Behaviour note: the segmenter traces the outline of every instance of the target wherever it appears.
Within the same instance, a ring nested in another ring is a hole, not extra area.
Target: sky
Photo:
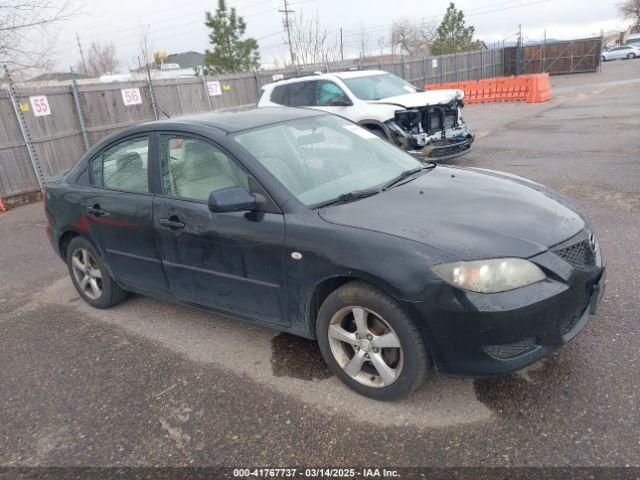
[[[179,2],[168,0],[84,0],[82,14],[60,24],[56,51],[57,69],[66,71],[70,65],[76,65],[80,58],[76,37],[76,32],[86,53],[91,42],[113,43],[124,70],[136,66],[139,53],[139,38],[144,28],[148,29],[153,51],[164,51],[170,54],[188,51],[203,51],[208,47],[207,29],[204,25],[204,10],[214,10],[218,0],[183,0]],[[546,29],[547,37],[560,39],[577,38],[599,35],[601,31],[619,30],[627,25],[618,15],[615,0],[460,0],[455,5],[466,13],[467,23],[475,27],[475,37],[489,43],[514,40],[520,23],[525,39],[542,38]],[[345,56],[357,56],[362,26],[366,29],[369,54],[380,54],[379,39],[388,40],[392,22],[403,18],[439,22],[448,6],[449,0],[289,0],[291,9],[308,17],[317,14],[321,25],[334,37],[343,28]],[[287,49],[282,17],[283,0],[228,0],[228,5],[236,7],[238,14],[244,16],[247,26],[247,34],[258,39],[263,67],[268,68],[285,58]]]

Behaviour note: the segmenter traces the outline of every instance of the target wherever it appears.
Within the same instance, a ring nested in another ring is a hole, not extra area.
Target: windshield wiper
[[[432,163],[431,164],[424,166],[404,171],[396,177],[385,184],[382,188],[384,191],[397,185],[404,180],[424,170],[428,170],[433,169],[436,165]]]
[[[342,194],[337,197],[315,205],[314,208],[318,208],[325,207],[331,205],[336,205],[345,203],[375,195],[381,192],[381,189],[367,189],[363,190],[358,190]]]

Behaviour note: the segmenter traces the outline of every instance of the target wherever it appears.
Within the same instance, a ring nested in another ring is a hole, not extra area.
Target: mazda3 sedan
[[[566,199],[536,183],[505,173],[438,166],[423,162],[344,118],[313,110],[274,107],[223,113],[210,113],[148,123],[123,130],[93,147],[65,177],[50,182],[46,192],[47,229],[54,249],[66,262],[74,285],[84,300],[98,309],[113,306],[135,292],[220,312],[318,341],[324,360],[342,381],[359,393],[381,400],[396,399],[419,387],[430,370],[453,376],[486,376],[510,373],[546,356],[573,338],[586,324],[604,291],[604,266],[594,230]]]

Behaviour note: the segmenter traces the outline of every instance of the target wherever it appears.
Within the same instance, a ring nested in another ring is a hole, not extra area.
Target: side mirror
[[[247,211],[253,211],[256,207],[256,198],[248,192],[242,187],[237,186],[219,189],[211,192],[208,201],[208,206],[210,211],[216,213]]]
[[[353,104],[349,99],[345,98],[340,98],[342,99],[335,99],[329,102],[329,105],[332,106],[341,107],[352,106]]]

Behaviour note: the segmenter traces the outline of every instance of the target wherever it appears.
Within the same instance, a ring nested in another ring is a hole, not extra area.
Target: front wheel
[[[360,282],[351,282],[334,291],[324,302],[319,311],[316,329],[319,346],[325,360],[333,372],[347,385],[358,393],[379,400],[394,400],[402,397],[418,388],[423,382],[430,365],[430,359],[421,334],[413,321],[404,309],[392,298],[373,286]]]
[[[69,272],[74,285],[81,297],[91,306],[102,309],[111,307],[123,301],[127,296],[127,292],[120,287],[111,276],[108,270],[101,260],[93,244],[88,240],[82,237],[76,237],[69,244],[66,255]]]
[[[636,58],[636,54],[635,53],[631,53],[627,55],[627,59],[634,59]]]

